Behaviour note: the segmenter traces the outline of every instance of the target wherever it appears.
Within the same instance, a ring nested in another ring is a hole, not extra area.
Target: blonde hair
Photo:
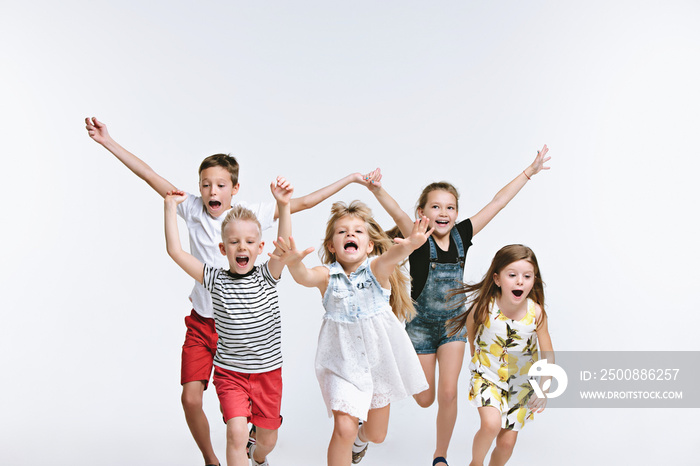
[[[251,210],[240,205],[236,205],[229,211],[222,223],[221,230],[222,240],[225,241],[224,234],[227,225],[232,222],[237,221],[248,221],[252,222],[256,224],[258,229],[259,235],[260,237],[262,234],[262,230],[261,225],[256,216]]]
[[[320,252],[321,259],[324,264],[330,264],[337,261],[336,255],[330,251],[330,245],[334,234],[336,222],[343,217],[350,216],[357,218],[365,222],[370,240],[373,242],[373,249],[369,255],[378,256],[387,251],[393,243],[373,217],[371,209],[365,204],[356,200],[348,205],[342,202],[337,202],[332,205],[330,217],[328,221],[322,248]],[[415,315],[415,308],[409,293],[410,280],[402,270],[401,263],[397,265],[389,278],[391,287],[390,304],[393,312],[398,318],[408,321]]]
[[[522,260],[529,262],[534,267],[534,284],[527,298],[531,299],[541,307],[542,312],[536,323],[538,329],[546,318],[544,298],[544,285],[535,254],[530,248],[519,244],[504,246],[496,253],[488,271],[480,282],[471,285],[465,284],[459,289],[453,291],[449,296],[463,295],[459,302],[458,306],[470,303],[468,309],[459,315],[447,321],[447,325],[450,335],[454,335],[460,332],[466,325],[467,319],[470,312],[474,312],[475,330],[488,319],[489,307],[492,300],[501,296],[501,289],[495,284],[494,275],[498,274],[510,264]]]

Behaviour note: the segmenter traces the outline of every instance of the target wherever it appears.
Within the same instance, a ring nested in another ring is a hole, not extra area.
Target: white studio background
[[[694,1],[512,1],[196,2],[3,1],[0,5],[0,174],[5,202],[2,218],[2,324],[0,328],[0,464],[201,465],[180,406],[179,359],[191,281],[165,253],[161,198],[86,135],[82,118],[93,115],[106,122],[113,137],[180,188],[197,192],[197,164],[208,154],[230,151],[241,161],[241,200],[271,199],[268,184],[279,173],[292,181],[301,196],[349,173],[383,168],[385,188],[410,212],[423,185],[445,178],[461,190],[460,219],[474,214],[529,163],[544,143],[549,144],[552,170],[538,174],[476,239],[468,255],[466,280],[480,279],[498,247],[519,241],[535,250],[545,279],[553,344],[558,350],[696,350],[698,236],[698,128],[700,124],[700,4]],[[697,436],[688,423],[698,411],[550,409],[521,432],[511,464],[694,464]],[[322,309],[318,292],[297,286],[286,272],[280,290],[284,322],[285,381],[284,422],[272,465],[322,465],[331,428],[312,368]],[[435,407],[424,410],[408,399],[393,406],[388,441],[371,449],[362,464],[429,465],[433,449]],[[372,206],[380,223],[390,228],[389,218],[365,189],[355,184],[313,210],[294,215],[294,235],[301,246],[319,246],[332,200],[362,199]],[[449,456],[452,465],[467,464],[479,415],[466,403],[467,365],[461,378],[461,409]],[[224,459],[225,437],[213,388],[204,395],[217,453]],[[319,264],[314,253],[306,265]]]

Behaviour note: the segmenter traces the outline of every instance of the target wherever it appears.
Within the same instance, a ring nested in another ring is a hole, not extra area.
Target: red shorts
[[[185,341],[182,348],[181,367],[181,384],[196,381],[202,381],[206,390],[211,376],[213,365],[214,356],[216,352],[218,336],[215,329],[214,319],[202,317],[193,309],[191,314],[184,319],[187,327]]]
[[[268,372],[252,374],[236,372],[218,367],[214,367],[214,383],[224,417],[225,422],[235,417],[246,417],[249,422],[264,429],[275,430],[279,428],[282,422],[281,412],[282,383],[281,368]]]

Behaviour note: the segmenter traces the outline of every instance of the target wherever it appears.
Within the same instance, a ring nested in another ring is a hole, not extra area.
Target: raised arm
[[[166,244],[166,248],[169,255],[185,272],[200,283],[203,283],[203,265],[201,261],[182,249],[179,234],[177,222],[177,205],[185,200],[187,196],[184,192],[178,191],[166,193],[164,205],[165,232]]]
[[[428,229],[429,221],[424,215],[420,220],[416,220],[413,224],[412,232],[405,238],[397,238],[393,241],[397,242],[371,263],[372,272],[382,286],[388,287],[389,281],[389,277],[393,272],[396,266],[404,260],[416,249],[422,245],[433,232],[433,228]]]
[[[90,137],[104,147],[110,152],[137,176],[145,181],[160,195],[164,198],[168,192],[175,191],[177,188],[164,178],[159,175],[148,165],[133,154],[114,141],[108,132],[105,124],[94,118],[85,118],[86,128]]]
[[[291,208],[291,213],[295,213],[301,211],[311,208],[335,194],[350,184],[354,182],[360,183],[362,179],[362,175],[359,173],[353,173],[331,184],[311,193],[301,197],[292,199],[290,204]],[[276,209],[275,218],[276,220],[279,216],[279,211]]]
[[[303,251],[298,251],[294,240],[291,236],[287,239],[280,237],[274,243],[276,247],[275,253],[270,255],[271,258],[276,259],[284,263],[287,267],[295,281],[301,285],[308,287],[313,287],[318,288],[322,295],[325,293],[329,279],[329,272],[327,268],[319,266],[310,269],[305,266],[302,261],[305,257],[313,251],[313,247],[307,249]]]
[[[380,204],[392,218],[398,227],[404,237],[408,237],[413,230],[414,222],[408,214],[404,212],[396,201],[386,192],[381,183],[382,174],[379,168],[363,177],[362,182],[374,195]]]
[[[470,218],[473,229],[473,235],[475,235],[483,229],[515,196],[531,178],[542,170],[549,170],[543,165],[552,158],[546,156],[548,149],[545,144],[540,152],[539,150],[533,163],[520,173],[509,183],[500,190],[489,203],[476,214]]]
[[[291,237],[291,214],[290,203],[293,192],[293,188],[289,182],[282,177],[277,177],[277,179],[270,184],[271,191],[277,202],[277,209],[279,213],[278,232],[278,237],[287,238]],[[285,264],[275,256],[281,251],[275,249],[274,253],[270,255],[269,270],[273,277],[278,278],[280,277]]]

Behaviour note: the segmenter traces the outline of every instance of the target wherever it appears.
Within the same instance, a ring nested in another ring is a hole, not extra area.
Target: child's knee
[[[438,395],[438,400],[440,404],[448,404],[452,403],[456,401],[458,396],[458,386],[450,386],[448,387],[444,387],[440,388]]]
[[[181,402],[185,410],[197,410],[202,409],[203,403],[203,397],[201,393],[195,390],[183,390],[181,397]]]
[[[387,435],[387,429],[386,427],[382,429],[368,429],[362,431],[362,436],[365,440],[375,444],[383,443]]]
[[[358,432],[358,420],[348,415],[336,415],[334,422],[334,431],[333,435],[345,441],[354,441]]]
[[[226,433],[227,445],[237,450],[242,450],[247,446],[248,436],[247,423],[236,422],[232,419],[226,424]]]
[[[512,453],[517,440],[517,434],[511,431],[507,431],[503,434],[498,436],[496,443],[497,448],[504,452]]]
[[[256,444],[261,448],[271,451],[276,445],[278,434],[278,430],[270,430],[258,428],[256,434]]]
[[[430,407],[433,403],[435,399],[435,393],[434,389],[430,388],[413,396],[417,403],[420,407],[425,408]]]
[[[480,430],[494,439],[500,433],[501,429],[501,423],[490,419],[482,419],[481,423]]]

